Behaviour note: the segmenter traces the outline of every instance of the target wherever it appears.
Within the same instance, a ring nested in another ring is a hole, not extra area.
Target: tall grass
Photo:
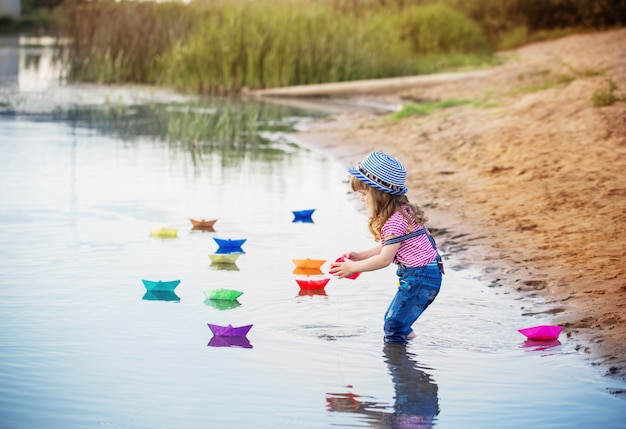
[[[547,11],[565,9],[569,13],[563,22],[612,22],[602,0],[551,0],[528,2],[521,0],[194,0],[187,4],[176,2],[141,2],[126,0],[65,0],[58,14],[63,19],[62,32],[70,41],[64,52],[70,79],[103,82],[132,82],[164,84],[181,90],[210,94],[231,94],[246,89],[400,76],[440,71],[462,66],[475,66],[494,61],[492,54],[504,36],[509,47],[530,39],[537,26],[529,21],[529,17],[541,18]],[[617,23],[626,9],[619,5]]]

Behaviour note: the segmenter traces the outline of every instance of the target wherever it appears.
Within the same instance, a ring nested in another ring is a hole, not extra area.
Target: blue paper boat
[[[293,222],[309,222],[309,223],[313,222],[312,217],[312,215],[315,210],[316,209],[308,209],[306,210],[293,211],[291,212],[295,215],[294,216]]]
[[[247,239],[220,239],[214,237],[214,241],[216,242],[219,247],[217,253],[228,253],[243,252],[241,246],[245,243]]]
[[[157,280],[159,281],[153,281],[142,279],[142,281],[147,291],[166,291],[173,292],[180,282],[180,280],[166,281]]]
[[[150,291],[146,291],[142,299],[145,300],[173,301],[180,301],[180,297],[176,293],[172,291],[165,291],[154,290]]]

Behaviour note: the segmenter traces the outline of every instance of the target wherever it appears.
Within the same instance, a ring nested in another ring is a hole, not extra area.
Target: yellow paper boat
[[[304,269],[319,270],[321,267],[326,261],[327,260],[322,260],[306,258],[307,259],[293,259],[293,261],[297,268]]]
[[[164,238],[173,238],[177,237],[178,229],[179,228],[172,228],[163,227],[159,228],[154,228],[150,230],[151,237],[152,236]]]
[[[240,255],[240,253],[228,253],[224,254],[209,254],[210,259],[213,263],[222,264],[234,264]]]

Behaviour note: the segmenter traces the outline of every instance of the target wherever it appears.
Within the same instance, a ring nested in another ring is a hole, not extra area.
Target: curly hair
[[[380,241],[382,228],[384,224],[394,212],[398,211],[407,220],[409,232],[412,228],[413,221],[419,225],[424,225],[428,219],[423,209],[419,206],[410,202],[406,195],[392,195],[371,187],[354,176],[352,176],[350,180],[351,189],[355,192],[362,191],[369,191],[372,204],[371,211],[369,214],[368,225],[369,230],[373,234],[375,241]]]

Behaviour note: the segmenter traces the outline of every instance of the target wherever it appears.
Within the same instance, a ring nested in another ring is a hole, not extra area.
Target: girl
[[[399,287],[386,313],[384,326],[385,342],[404,343],[415,336],[412,325],[428,306],[432,303],[439,292],[442,280],[443,266],[435,242],[424,225],[427,220],[423,210],[418,206],[409,202],[405,195],[408,190],[405,186],[406,171],[402,164],[387,154],[380,152],[372,152],[360,163],[349,171],[352,176],[350,182],[352,190],[361,194],[361,200],[367,207],[369,218],[368,226],[376,241],[381,243],[372,248],[358,252],[351,251],[343,255],[346,261],[332,263],[329,273],[341,279],[356,272],[373,271],[386,267],[393,262],[398,265],[396,273],[399,279]]]

